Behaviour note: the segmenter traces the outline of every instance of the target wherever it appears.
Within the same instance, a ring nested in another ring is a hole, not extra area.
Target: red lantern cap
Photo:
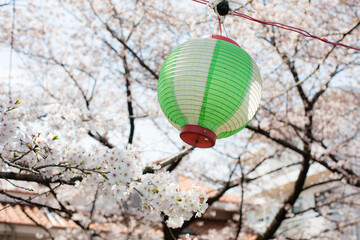
[[[210,35],[210,38],[217,39],[221,40],[226,41],[235,45],[241,48],[240,45],[233,40],[227,37],[221,35],[217,35],[213,34],[214,35]]]
[[[216,141],[216,134],[212,131],[206,128],[200,126],[194,125],[184,125],[181,130],[180,137],[183,141],[190,145],[200,148],[209,148],[214,146]]]

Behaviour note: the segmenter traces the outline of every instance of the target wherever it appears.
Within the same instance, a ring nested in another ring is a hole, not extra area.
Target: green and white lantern
[[[158,99],[163,112],[174,127],[181,131],[180,136],[183,141],[193,146],[206,148],[214,146],[216,139],[228,137],[242,130],[251,120],[257,112],[261,98],[262,82],[259,70],[254,60],[232,39],[218,35],[212,35],[208,38],[194,39],[182,44],[169,54],[164,63],[161,70],[158,83]]]

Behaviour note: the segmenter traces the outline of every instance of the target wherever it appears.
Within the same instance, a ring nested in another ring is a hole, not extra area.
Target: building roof
[[[50,212],[47,208],[42,208],[34,205],[22,204],[10,201],[10,199],[0,199],[0,224],[5,224],[22,226],[37,227],[37,223],[43,226],[49,227],[53,229],[77,228],[78,226],[73,221],[69,220],[54,212]],[[206,234],[211,229],[216,230],[220,230],[228,225],[227,220],[223,219],[222,220],[216,219],[210,219],[207,216],[206,219],[200,219],[192,224],[187,228],[198,235]],[[194,184],[200,187],[199,190],[207,192],[209,197],[213,196],[217,191],[208,185],[194,180],[193,179],[180,176],[178,179],[181,190],[190,190]],[[229,194],[225,194],[219,201],[224,206],[229,205],[239,204],[239,199]],[[29,194],[29,192],[18,188],[10,187],[7,188],[3,183],[5,190],[14,194],[24,195],[22,194]],[[102,224],[100,225],[92,225],[91,228],[97,229],[105,232],[111,230],[109,224]],[[129,230],[123,227],[124,228],[119,231],[125,233]],[[229,209],[221,207],[222,211],[227,211]]]
[[[53,212],[49,212],[46,208],[40,208],[36,206],[32,206],[27,204],[7,203],[0,203],[0,224],[16,225],[37,227],[36,222],[43,226],[60,229],[71,228],[76,228],[78,227],[72,220],[68,220]],[[230,224],[228,221],[220,220],[200,219],[192,224],[187,228],[189,230],[197,236],[207,234],[209,230],[215,230],[219,231]],[[105,231],[110,230],[108,226],[102,225],[95,225],[91,227]],[[253,240],[257,237],[255,236],[244,238],[238,238],[238,240]],[[120,232],[126,233],[127,231],[126,227],[121,227]],[[155,232],[151,232],[153,233],[160,234],[159,230],[154,229]],[[199,240],[202,239],[198,237]],[[32,218],[33,220],[29,219]]]
[[[44,226],[51,226],[57,228],[73,228],[77,226],[74,222],[65,219],[55,213],[51,213],[45,208],[40,209],[40,208],[36,206],[24,205],[8,203],[0,203],[0,223],[19,225],[25,225],[36,226],[36,222]],[[34,221],[30,220],[31,217]]]

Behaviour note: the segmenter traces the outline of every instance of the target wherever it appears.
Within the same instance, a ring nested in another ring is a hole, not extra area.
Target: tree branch
[[[287,198],[284,202],[282,207],[280,208],[272,221],[263,234],[258,236],[256,239],[259,240],[267,240],[273,237],[275,233],[280,226],[282,222],[286,217],[287,209],[292,207],[302,191],[310,165],[310,156],[309,153],[307,157],[303,157],[303,161],[302,168],[295,183],[294,189],[293,191]]]
[[[127,43],[117,35],[115,31],[111,29],[111,27],[99,16],[95,10],[91,1],[88,1],[94,14],[99,20],[102,24],[103,23],[107,30],[116,40],[122,44],[124,48],[128,50],[138,61],[140,65],[146,69],[155,79],[157,79],[159,78],[158,74],[157,74],[145,63],[143,59],[141,59],[135,51],[127,45]]]
[[[271,41],[271,45],[275,48],[277,52],[286,64],[287,65],[289,70],[291,73],[296,84],[296,87],[302,100],[305,107],[306,109],[309,103],[309,100],[306,95],[301,85],[301,83],[294,61],[291,61],[289,57],[284,53],[281,52],[277,45],[276,41]]]
[[[12,163],[4,158],[0,152],[0,156],[1,160],[10,166],[18,169],[21,170],[35,174],[38,174],[36,175],[40,174],[39,172],[29,168],[23,167],[17,164]]]
[[[60,63],[56,62],[56,60],[54,60],[55,62],[56,63],[62,67],[63,69],[73,81],[76,86],[79,90],[85,102],[86,106],[89,111],[90,108],[90,101],[87,97],[86,94],[73,75],[66,67],[66,66]]]
[[[115,147],[115,145],[111,144],[106,137],[105,137],[101,135],[100,135],[97,131],[95,136],[91,131],[90,131],[89,130],[88,135],[98,141],[105,146],[111,149]]]
[[[335,182],[338,182],[342,180],[344,178],[339,178],[335,179],[331,179],[326,181],[315,183],[304,188],[303,187],[303,191],[307,190],[314,187],[323,185]]]
[[[279,171],[285,168],[290,168],[288,167],[296,166],[302,164],[302,162],[294,162],[296,163],[292,163],[285,166],[280,167],[265,173],[261,175],[259,175],[253,178],[246,178],[246,182],[250,182],[256,180],[265,176]]]
[[[244,189],[245,175],[244,173],[242,164],[240,159],[239,157],[238,163],[240,167],[241,173],[240,188],[241,186],[241,199],[239,211],[239,220],[236,234],[234,240],[237,240],[242,228],[243,220],[243,211],[244,193]]]
[[[336,46],[337,45],[333,45],[330,50],[331,51],[328,51],[323,59],[311,73],[301,81],[301,83],[307,80],[312,76],[320,69],[321,65],[325,63],[325,62],[334,50],[335,50]],[[340,42],[345,39],[345,37],[353,32],[360,24],[360,22],[359,21],[356,25],[342,35],[342,37],[336,42]]]
[[[185,149],[180,152],[177,154],[163,161],[159,164],[161,169],[171,164],[178,162],[180,162],[183,158],[184,157],[195,149],[195,147],[192,147]],[[149,173],[155,173],[156,170],[151,167],[146,167],[143,172],[144,174]]]
[[[76,181],[82,181],[83,178],[80,176],[78,176],[66,181],[61,179],[51,180],[53,179],[47,179],[40,175],[24,174],[20,174],[12,172],[0,172],[0,179],[8,179],[20,181],[35,182],[41,184],[46,185],[54,183],[58,183],[63,184],[70,185],[74,186],[76,183]]]
[[[328,81],[326,82],[325,87],[325,88],[319,90],[313,97],[310,101],[309,104],[313,106],[320,97],[324,94],[330,83],[330,82],[333,78],[335,76],[344,69],[339,70],[339,65],[337,65],[334,70],[330,75],[330,77]]]
[[[20,206],[21,209],[24,214],[36,225],[42,229],[48,234],[51,239],[55,239],[54,238],[49,230],[44,226],[39,223],[34,219],[25,211],[24,206]]]
[[[61,209],[61,211],[67,214],[68,218],[70,218],[71,219],[73,215],[73,211],[67,209],[64,205],[58,198],[54,188],[52,188],[50,184],[46,186],[48,187],[50,192],[53,196],[56,201],[59,205]],[[78,225],[78,226],[84,230],[86,230],[86,229],[83,225],[79,220],[76,220],[72,219],[72,221]]]
[[[281,145],[282,146],[292,150],[295,152],[301,154],[299,155],[304,155],[307,153],[301,149],[298,148],[284,140],[278,138],[272,137],[271,138],[270,132],[263,130],[260,126],[256,127],[250,126],[252,125],[247,125],[246,128],[254,132],[262,135]]]
[[[130,126],[130,131],[128,139],[128,144],[132,144],[133,142],[134,133],[135,129],[135,121],[133,108],[132,101],[132,95],[130,87],[131,84],[130,79],[130,72],[127,61],[126,56],[123,56],[122,58],[124,66],[125,74],[124,73],[126,84],[126,90],[127,102],[128,114]]]
[[[96,205],[96,203],[98,196],[99,188],[97,188],[95,193],[94,196],[94,200],[92,202],[92,208],[91,206],[89,221],[90,219],[89,223],[86,228],[88,230],[90,229],[90,225],[91,225],[93,221],[93,217]]]
[[[351,169],[333,168],[326,162],[318,159],[313,156],[311,156],[311,160],[312,160],[320,164],[332,172],[337,173],[344,177],[347,182],[351,185],[358,187],[360,187],[360,177],[354,173]],[[302,155],[302,156],[307,155],[305,151],[296,147],[288,142],[278,138],[272,137],[269,132],[264,130],[259,127],[255,127],[248,125],[247,124],[246,128],[256,133],[260,134],[273,141],[281,145],[282,146]]]
[[[0,194],[4,195],[10,198],[18,201],[21,202],[33,205],[35,205],[41,208],[47,208],[52,211],[57,212],[62,212],[61,209],[54,208],[50,206],[39,203],[34,202],[30,201],[33,199],[31,198],[25,199],[8,193],[3,190],[0,190]]]
[[[5,6],[10,5],[10,3],[14,0],[11,0],[5,3],[1,4],[0,3],[0,7],[4,7]]]

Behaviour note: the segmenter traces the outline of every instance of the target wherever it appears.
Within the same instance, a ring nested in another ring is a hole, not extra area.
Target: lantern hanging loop
[[[231,15],[233,15],[235,11],[241,8],[244,8],[248,10],[245,5],[237,1],[231,0],[214,0],[216,1],[209,2],[208,6],[209,6],[211,10],[212,8],[217,16],[217,17],[219,25],[219,29],[220,35],[224,35],[222,34],[222,30],[223,28],[226,35],[227,36],[228,35],[225,29],[225,27],[224,23],[226,15],[230,14],[229,13],[230,11]],[[235,9],[231,9],[230,4],[230,3],[234,3],[239,5],[241,6]]]
[[[209,2],[208,6],[212,9],[213,9],[217,16],[221,21],[222,25],[224,21],[227,14],[228,16],[229,12],[233,17],[236,10],[237,11],[243,8],[247,11],[253,13],[254,13],[254,11],[238,1],[234,0],[216,0]],[[230,3],[234,3],[235,4],[240,6],[238,7],[233,9],[232,7],[231,9]]]
[[[209,7],[214,10],[214,11],[217,16],[219,22],[220,28],[220,32],[221,30],[221,24],[223,24],[225,19],[225,17],[228,13],[230,9],[228,2],[221,0],[217,0],[210,3],[209,2]]]

